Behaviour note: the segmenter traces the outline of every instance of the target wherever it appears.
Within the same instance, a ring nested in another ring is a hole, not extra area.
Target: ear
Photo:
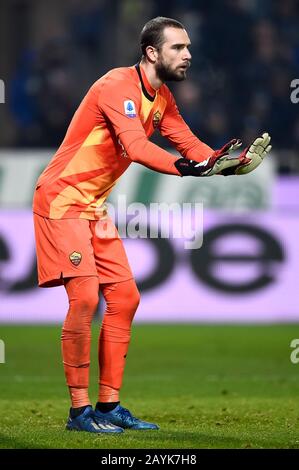
[[[150,63],[155,63],[157,61],[158,57],[158,53],[157,49],[156,49],[152,46],[147,46],[146,51],[146,56],[147,58]]]

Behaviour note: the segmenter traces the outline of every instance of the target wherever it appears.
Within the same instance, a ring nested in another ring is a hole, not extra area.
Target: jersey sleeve
[[[214,150],[195,136],[182,117],[179,111],[173,96],[169,89],[165,86],[167,105],[163,117],[160,124],[160,133],[165,137],[174,145],[178,152],[186,158],[200,162],[211,156]]]
[[[140,90],[137,84],[129,80],[112,80],[103,86],[99,93],[98,104],[100,110],[110,122],[114,130],[117,137],[124,148],[128,157],[133,161],[141,164],[155,171],[168,174],[180,175],[174,164],[176,157],[148,140],[140,119],[139,112],[141,104]]]

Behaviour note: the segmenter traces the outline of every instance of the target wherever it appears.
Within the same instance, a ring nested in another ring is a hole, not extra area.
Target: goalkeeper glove
[[[221,174],[226,176],[234,174],[240,175],[249,173],[259,166],[265,157],[270,151],[272,147],[270,144],[271,138],[268,133],[263,133],[261,137],[256,138],[252,144],[244,150],[240,156],[243,156],[243,161],[238,165],[232,168],[233,167],[222,170]]]
[[[174,164],[182,176],[192,175],[193,176],[211,176],[233,168],[242,164],[251,162],[244,157],[229,155],[242,145],[242,143],[239,139],[233,139],[222,147],[221,149],[217,150],[209,157],[205,160],[201,162],[194,161],[183,157],[176,160]]]

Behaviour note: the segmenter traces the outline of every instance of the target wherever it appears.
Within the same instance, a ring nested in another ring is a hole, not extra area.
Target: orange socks
[[[78,408],[90,404],[88,393],[90,357],[91,323],[98,304],[98,294],[99,288],[98,277],[94,276],[69,278],[65,283],[65,287],[69,300],[69,310],[63,325],[61,338],[63,362],[67,384],[69,388],[73,408]],[[119,402],[119,391],[121,387],[127,353],[130,340],[131,324],[139,302],[139,293],[133,278],[124,282],[103,284],[101,288],[107,304],[99,337],[99,363],[100,375],[99,402]]]
[[[116,389],[108,385],[100,384],[99,390],[98,401],[107,403],[120,401],[119,398],[119,389],[120,388]]]
[[[72,278],[66,281],[65,286],[69,300],[69,310],[63,325],[61,338],[62,342],[62,352],[66,381],[69,387],[73,408],[79,407],[90,404],[88,396],[89,371],[90,357],[91,323],[98,304],[98,294],[99,286],[97,277],[88,276],[90,277],[82,277]]]
[[[77,408],[92,404],[91,403],[88,394],[88,388],[77,388],[69,386],[69,391],[71,399],[72,407],[73,408]]]
[[[134,279],[117,283],[103,285],[102,289],[106,302],[106,310],[104,316],[99,339],[99,366],[100,370],[99,395],[98,402],[114,402],[119,401],[119,391],[121,387],[127,353],[130,341],[131,325],[133,318],[139,303],[140,296]]]

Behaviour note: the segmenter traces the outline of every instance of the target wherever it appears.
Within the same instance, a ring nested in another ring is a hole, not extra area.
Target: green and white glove
[[[198,176],[196,177],[211,176],[216,174],[220,174],[224,171],[240,165],[240,163],[247,162],[243,157],[232,155],[230,154],[242,145],[241,141],[237,139],[233,139],[227,143],[219,150],[215,150],[211,156],[200,162],[182,157],[177,159],[174,164],[182,176]]]
[[[272,147],[270,144],[271,138],[268,133],[263,133],[261,137],[256,138],[253,143],[242,152],[240,156],[245,159],[238,165],[234,167],[228,168],[221,171],[221,174],[226,176],[235,174],[236,175],[243,175],[251,172],[257,168],[262,162],[265,157],[270,151]]]

